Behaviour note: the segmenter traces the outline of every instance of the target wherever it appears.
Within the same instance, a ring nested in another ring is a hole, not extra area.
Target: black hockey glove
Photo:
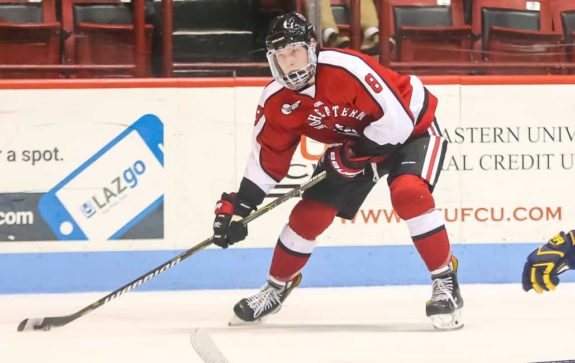
[[[213,225],[213,243],[223,248],[227,247],[246,238],[248,233],[247,226],[238,221],[249,215],[255,208],[249,205],[237,198],[236,193],[223,193],[220,200],[216,204],[215,212],[216,216]]]
[[[526,292],[533,288],[537,293],[541,293],[554,290],[559,283],[559,279],[558,275],[566,270],[575,268],[575,230],[567,233],[562,232],[555,236],[546,243],[538,248],[529,255],[523,269],[522,282],[523,288]]]
[[[324,164],[329,176],[332,176],[349,179],[361,174],[369,163],[370,158],[363,156],[355,156],[351,148],[351,143],[345,143],[343,144],[329,147],[324,154],[321,161]]]

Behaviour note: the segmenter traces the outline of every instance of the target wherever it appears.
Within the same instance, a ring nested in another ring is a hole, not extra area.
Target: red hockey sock
[[[303,268],[311,255],[311,253],[307,254],[301,254],[290,250],[282,244],[281,240],[278,240],[275,248],[271,266],[270,269],[270,277],[283,282],[289,281],[295,277]]]
[[[307,199],[302,199],[293,209],[288,223],[281,233],[275,248],[270,270],[270,277],[279,281],[288,281],[292,279],[301,271],[307,262],[316,244],[315,239],[331,224],[337,213],[336,209],[315,201]]]
[[[447,265],[450,261],[451,257],[449,240],[444,225],[442,227],[420,236],[413,236],[412,238],[416,248],[426,265],[429,271],[437,270]]]

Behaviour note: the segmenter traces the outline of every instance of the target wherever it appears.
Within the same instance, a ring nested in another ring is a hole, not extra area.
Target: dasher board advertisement
[[[40,199],[39,211],[57,237],[62,240],[104,240],[117,238],[159,205],[163,200],[162,176],[163,162],[163,126],[160,120],[151,114],[141,118],[69,175]]]

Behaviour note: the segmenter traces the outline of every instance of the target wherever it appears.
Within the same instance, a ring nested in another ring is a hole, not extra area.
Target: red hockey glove
[[[327,172],[330,174],[345,178],[352,178],[362,173],[365,168],[369,163],[370,157],[363,157],[355,156],[350,143],[343,143],[345,144],[330,147],[326,150],[321,161],[325,164]]]
[[[235,193],[223,193],[220,200],[216,204],[215,212],[216,216],[213,225],[213,243],[224,249],[235,243],[245,239],[248,233],[247,226],[238,221],[250,214],[255,208],[240,200]]]
[[[568,233],[562,232],[555,236],[546,243],[538,248],[529,255],[525,264],[522,277],[522,284],[525,291],[533,289],[538,293],[554,290],[559,283],[559,279],[558,275],[566,270],[575,268],[575,230]]]

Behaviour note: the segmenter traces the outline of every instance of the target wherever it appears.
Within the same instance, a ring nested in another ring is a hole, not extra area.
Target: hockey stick
[[[30,318],[24,319],[17,327],[17,331],[40,330],[49,330],[53,327],[61,327],[89,313],[125,293],[130,291],[155,277],[161,273],[173,267],[182,261],[208,246],[212,243],[212,237],[209,238],[173,258],[152,270],[112,292],[86,307],[70,315],[56,317]],[[241,222],[245,225],[273,209],[291,198],[300,196],[304,191],[326,178],[326,172],[324,171],[313,177],[306,182],[275,199],[271,202],[242,219]]]

